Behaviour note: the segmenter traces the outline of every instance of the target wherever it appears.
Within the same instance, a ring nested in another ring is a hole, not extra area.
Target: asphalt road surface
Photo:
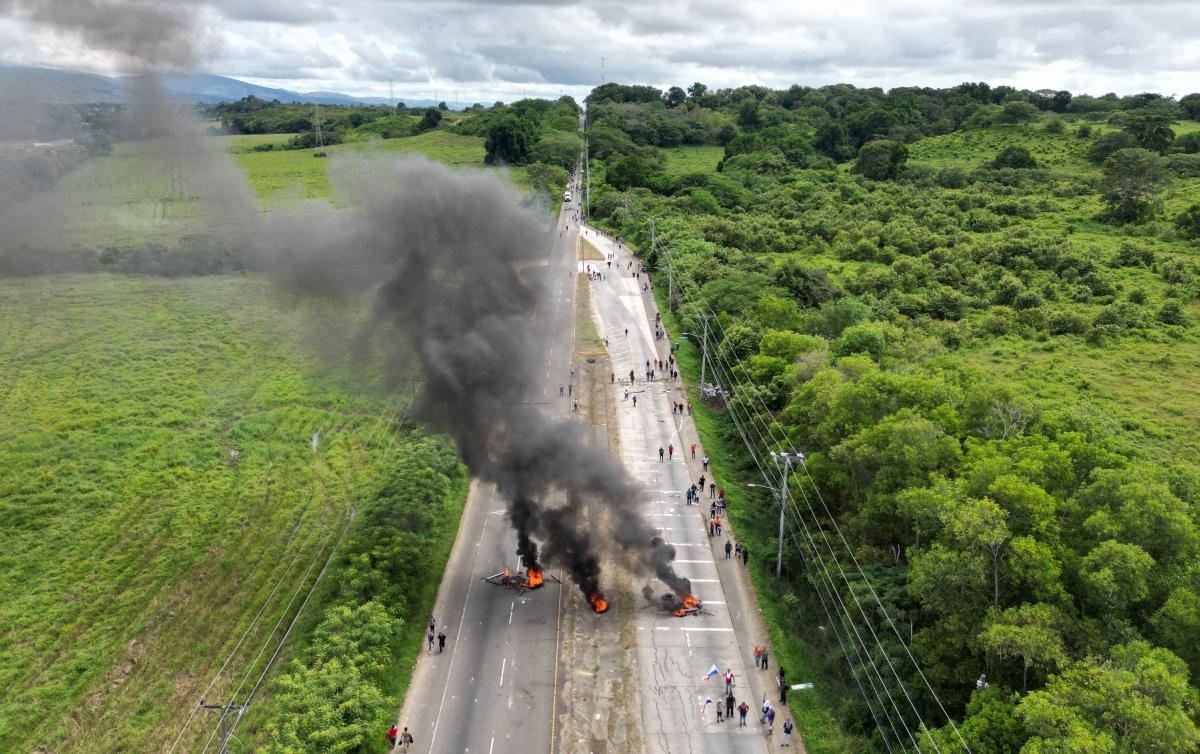
[[[647,518],[677,550],[676,571],[692,580],[693,594],[702,600],[705,608],[699,615],[677,618],[648,603],[637,613],[638,688],[642,709],[642,731],[646,754],[749,754],[768,751],[767,741],[757,719],[762,700],[750,693],[745,658],[751,655],[731,618],[706,524],[709,507],[708,491],[703,492],[699,505],[687,506],[685,494],[700,464],[694,462],[689,472],[690,443],[686,448],[678,427],[684,418],[672,412],[673,401],[687,401],[678,384],[656,370],[654,380],[645,380],[646,360],[668,359],[668,340],[655,340],[653,295],[642,291],[645,274],[636,279],[637,263],[625,249],[590,229],[585,237],[604,253],[616,255],[611,268],[601,262],[607,277],[591,284],[591,301],[599,322],[600,334],[609,338],[609,350],[617,376],[622,460],[643,488],[642,509]],[[737,716],[718,724],[714,704],[726,697],[723,676],[728,669],[734,672],[736,705],[745,700],[750,707],[747,727],[740,727]],[[674,455],[660,462],[658,452],[674,445]],[[713,664],[722,675],[703,680]],[[724,538],[716,536],[718,552],[723,555]],[[631,369],[635,379],[628,383]]]
[[[557,657],[562,590],[575,587],[548,581],[542,589],[520,593],[480,580],[505,568],[518,569],[515,534],[505,515],[506,504],[491,485],[476,483],[471,488],[458,535],[444,574],[434,615],[438,628],[447,632],[447,651],[439,655],[435,641],[432,653],[420,658],[397,725],[409,728],[414,740],[411,752],[473,752],[493,754],[546,752],[550,750],[556,701]],[[575,203],[563,206],[546,266],[530,268],[528,274],[541,275],[546,287],[543,316],[556,325],[546,344],[543,383],[529,401],[542,410],[561,416],[570,412],[569,397],[558,397],[558,385],[569,384],[574,322],[577,232],[565,228],[574,211]],[[546,575],[557,575],[557,570],[547,568]],[[414,626],[409,630],[424,631],[426,627]]]

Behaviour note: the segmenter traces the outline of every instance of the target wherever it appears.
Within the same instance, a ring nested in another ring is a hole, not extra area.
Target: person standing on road
[[[761,667],[761,659],[763,648],[761,644],[755,645],[754,654],[756,668]]]
[[[439,653],[443,653],[445,648],[446,640],[446,635],[444,631],[439,631],[437,638],[439,647]]]
[[[768,669],[769,665],[769,656],[768,649],[764,646],[761,657],[762,663],[762,669],[764,670]]]
[[[560,383],[559,390],[560,397],[564,396],[564,385]]]
[[[716,722],[719,723],[723,722],[723,703],[719,698],[716,702]]]
[[[725,702],[726,719],[732,719],[735,707],[736,700],[732,693],[728,691]]]
[[[717,515],[714,520],[715,526],[715,532],[717,536],[720,536],[722,532],[721,529],[721,519],[720,515]]]
[[[703,469],[706,473],[708,471],[709,459],[707,455],[704,455],[702,463]]]
[[[637,397],[635,394],[632,398],[632,404],[634,408],[636,408],[637,402]]]
[[[673,443],[668,445],[668,460],[673,460]]]
[[[741,546],[740,542],[735,544],[734,559],[741,559]]]
[[[732,542],[728,541],[725,544],[725,559],[731,559],[732,552],[733,550],[733,546]]]
[[[396,746],[398,738],[398,729],[396,725],[392,725],[385,735],[385,739],[389,742],[389,749],[393,748]]]
[[[737,707],[739,714],[739,727],[745,727],[747,723],[746,724],[747,715],[749,708],[748,704],[744,701]]]
[[[696,450],[697,444],[692,442],[691,447],[691,458],[694,459],[696,458]]]
[[[781,745],[783,747],[790,747],[791,743],[791,738],[794,727],[794,723],[789,719],[784,723],[783,730],[783,739]]]
[[[409,732],[407,727],[405,727],[400,737],[400,743],[402,747],[402,751],[408,753],[410,747],[414,742],[413,736]]]
[[[768,712],[771,708],[771,704],[765,695],[761,706],[760,723],[764,725],[767,721]]]
[[[664,449],[660,446],[658,453],[660,461],[661,462],[663,462],[664,458]]]
[[[734,675],[732,672],[731,668],[729,668],[724,678],[726,687],[726,693],[731,695],[734,682]]]
[[[428,632],[427,637],[428,646],[427,653],[431,653],[435,637],[434,630],[431,626]]]
[[[776,714],[774,707],[771,707],[768,711],[767,715],[768,723],[768,727],[767,736],[773,736],[774,725]]]
[[[742,547],[742,557],[744,566],[748,566],[748,562],[749,554],[748,546],[744,545]]]

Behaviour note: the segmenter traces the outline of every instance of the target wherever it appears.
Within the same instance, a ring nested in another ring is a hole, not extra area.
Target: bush
[[[871,180],[881,181],[895,178],[907,160],[909,150],[902,144],[888,140],[874,140],[866,143],[860,148],[858,156],[853,171]]]
[[[1182,305],[1177,301],[1166,301],[1159,310],[1156,317],[1159,322],[1170,325],[1187,326],[1188,320]]]
[[[1037,167],[1037,162],[1027,148],[1020,146],[1009,146],[1000,151],[991,163],[991,167],[995,169],[1031,169]]]
[[[1110,155],[1119,150],[1135,148],[1138,146],[1136,139],[1130,134],[1124,131],[1114,131],[1102,134],[1093,144],[1088,152],[1088,159],[1092,162],[1098,164],[1104,163]]]
[[[1068,311],[1056,311],[1046,319],[1046,328],[1049,333],[1054,335],[1075,334],[1082,334],[1088,328],[1085,320],[1078,314]]]
[[[1194,204],[1185,210],[1177,216],[1174,222],[1176,228],[1183,237],[1194,240],[1200,239],[1200,204]]]
[[[1122,267],[1131,267],[1144,266],[1149,267],[1153,265],[1155,258],[1154,250],[1128,242],[1121,244],[1116,257],[1116,265]]]

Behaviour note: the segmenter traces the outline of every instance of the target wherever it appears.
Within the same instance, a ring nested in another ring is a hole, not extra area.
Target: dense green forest
[[[798,638],[787,662],[816,670],[819,690],[798,703],[824,705],[863,750],[1010,752],[1195,752],[1199,745],[1197,691],[1200,679],[1200,395],[1197,391],[1200,252],[1200,95],[1087,96],[967,84],[948,89],[760,88],[711,91],[702,85],[666,90],[606,83],[587,97],[592,218],[639,247],[680,344],[685,371],[696,371],[695,333],[709,332],[709,380],[724,388],[726,400],[695,397],[706,444],[738,450],[716,467],[746,482],[780,481],[765,451],[799,449],[808,455],[790,479],[792,529],[785,541],[785,584],[772,584],[765,556],[756,577],[778,635]],[[733,521],[756,552],[775,553],[778,503],[752,489],[734,492]]]

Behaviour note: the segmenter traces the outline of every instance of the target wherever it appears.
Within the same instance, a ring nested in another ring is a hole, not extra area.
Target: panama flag
[[[714,664],[702,680],[706,681],[720,674],[720,672],[715,664]]]

